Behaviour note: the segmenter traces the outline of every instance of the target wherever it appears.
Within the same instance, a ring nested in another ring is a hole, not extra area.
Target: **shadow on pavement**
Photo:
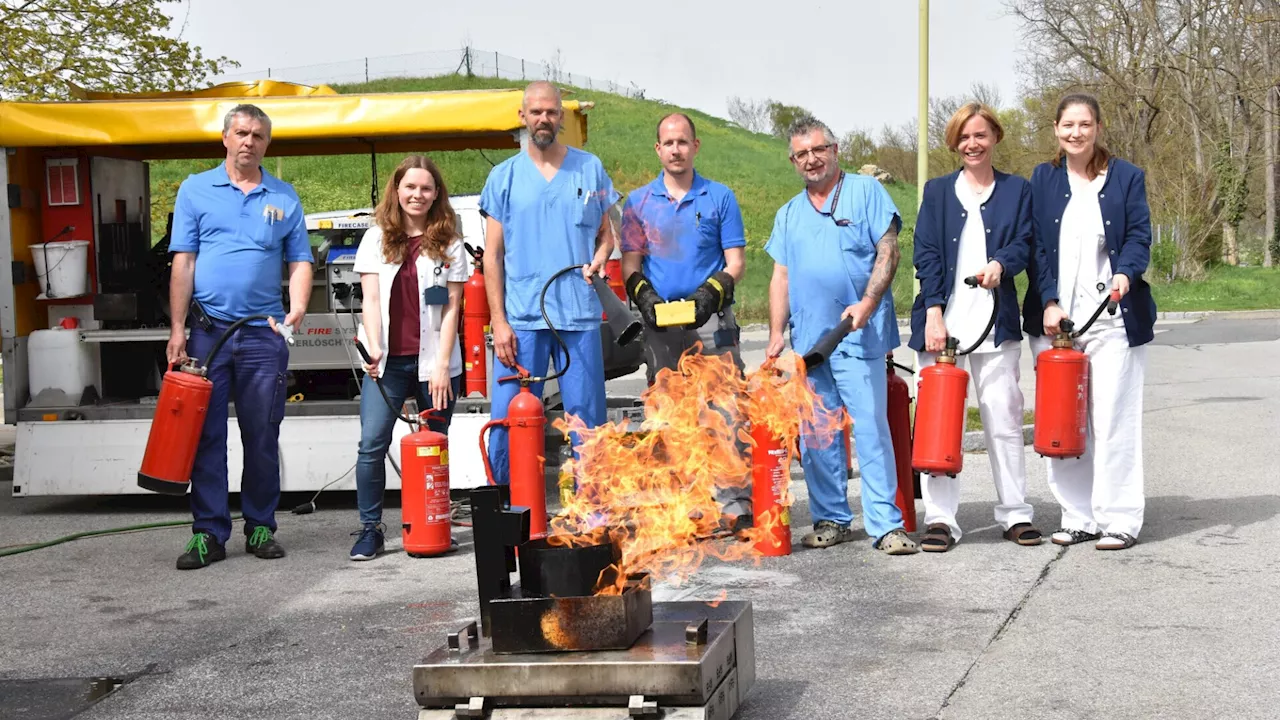
[[[1168,496],[1148,497],[1146,502],[1144,527],[1139,541],[1148,544],[1201,532],[1211,528],[1224,526],[1238,528],[1269,520],[1280,514],[1280,495],[1253,495],[1227,498],[1193,498],[1186,496]]]

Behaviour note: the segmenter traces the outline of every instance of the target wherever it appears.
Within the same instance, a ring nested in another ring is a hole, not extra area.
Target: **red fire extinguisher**
[[[433,409],[420,414],[416,421],[416,429],[401,439],[402,496],[402,533],[404,549],[409,556],[425,557],[445,554],[453,549],[452,541],[448,437],[427,427],[427,419],[433,415],[440,418]]]
[[[756,528],[767,528],[767,532],[755,542],[754,549],[763,556],[783,556],[792,554],[792,545],[790,523],[790,507],[783,504],[783,494],[790,480],[790,454],[777,437],[764,424],[751,428],[752,447],[752,506]]]
[[[547,533],[546,487],[545,478],[545,434],[546,419],[541,398],[532,392],[531,387],[564,376],[571,362],[569,348],[552,324],[546,310],[546,295],[551,284],[568,273],[582,270],[586,265],[570,265],[552,274],[542,288],[540,300],[542,315],[553,337],[563,349],[564,364],[554,373],[545,377],[531,377],[526,368],[516,365],[517,374],[496,379],[500,382],[519,381],[521,389],[508,405],[506,418],[488,421],[481,429],[479,443],[489,485],[496,485],[485,442],[485,434],[491,427],[504,426],[508,429],[508,447],[510,498],[511,505],[530,508],[530,539],[544,538]],[[598,274],[592,274],[590,282],[605,311],[619,345],[626,345],[638,336],[642,328],[638,320]]]
[[[1085,333],[1105,309],[1114,316],[1119,302],[1119,293],[1114,289],[1099,306],[1083,327],[1073,333],[1074,325],[1070,319],[1061,320],[1060,331],[1053,340],[1052,348],[1044,351],[1036,359],[1036,392],[1033,448],[1041,456],[1056,458],[1080,457],[1085,452],[1088,424],[1089,390],[1089,364],[1087,355],[1073,347],[1073,341]],[[1101,282],[1097,287],[1100,292],[1106,288]]]
[[[484,437],[491,427],[502,426],[508,428],[508,453],[510,496],[511,505],[530,508],[530,539],[546,538],[547,523],[545,469],[545,432],[546,418],[541,399],[532,393],[530,386],[536,382],[544,382],[542,378],[531,378],[527,370],[518,366],[519,375],[501,378],[497,382],[520,381],[521,389],[509,404],[506,418],[488,421],[481,429],[479,443],[489,485],[496,485]]]
[[[214,385],[207,377],[208,370],[224,343],[242,326],[252,320],[267,320],[267,315],[255,315],[235,321],[216,341],[201,364],[193,358],[176,368],[170,365],[163,378],[137,481],[140,488],[164,494],[183,495],[188,490],[195,457]],[[281,333],[289,344],[293,344],[291,328],[281,324]]]
[[[434,409],[422,412],[416,417],[407,417],[393,404],[378,379],[374,382],[395,417],[413,428],[401,441],[401,459],[402,539],[406,554],[415,557],[426,557],[444,554],[453,550],[447,435],[429,429],[427,422],[431,416],[440,417]],[[372,366],[373,362],[362,343],[357,339],[355,345],[367,365]]]
[[[933,474],[945,474],[953,477],[961,471],[963,463],[962,445],[969,374],[955,365],[957,356],[969,354],[984,342],[993,328],[999,307],[998,296],[994,288],[990,292],[994,301],[989,322],[981,337],[968,350],[957,352],[958,339],[948,336],[945,350],[939,355],[935,364],[919,371],[919,384],[912,447],[912,466],[915,471]],[[966,277],[964,282],[974,289],[978,286],[977,277]]]
[[[890,352],[886,357],[887,381],[887,407],[888,421],[895,457],[897,476],[896,503],[903,516],[905,530],[913,533],[916,529],[915,492],[915,474],[912,468],[912,444],[910,410],[910,391],[908,383],[896,374],[895,367],[911,371],[893,361],[893,356]]]
[[[483,272],[483,248],[476,248],[464,243],[465,250],[473,257],[473,272],[464,285],[463,310],[463,329],[464,397],[471,397],[476,392],[481,397],[488,397],[487,361],[486,350],[490,331],[490,313]]]

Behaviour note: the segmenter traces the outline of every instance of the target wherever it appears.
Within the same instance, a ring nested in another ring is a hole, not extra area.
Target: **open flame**
[[[637,431],[631,432],[627,421],[588,428],[572,414],[554,422],[563,434],[577,433],[580,439],[578,458],[569,460],[561,471],[578,478],[578,491],[560,514],[550,520],[549,543],[591,543],[592,531],[604,527],[621,552],[621,561],[602,573],[596,591],[601,594],[621,594],[629,574],[642,572],[678,585],[695,572],[707,556],[733,561],[755,555],[754,543],[782,520],[780,514],[756,515],[756,526],[739,533],[746,542],[727,539],[733,518],[722,514],[716,488],[747,487],[751,481],[751,428],[765,426],[788,449],[787,468],[801,433],[814,436],[821,443],[830,442],[842,428],[843,410],[829,411],[808,385],[801,357],[791,351],[742,377],[728,355],[702,355],[697,348],[683,355],[675,371],[662,370],[641,397],[645,416]],[[790,494],[786,491],[783,504],[790,505]]]

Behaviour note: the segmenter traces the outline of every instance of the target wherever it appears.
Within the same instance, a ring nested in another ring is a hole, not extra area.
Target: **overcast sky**
[[[727,97],[769,98],[806,107],[840,134],[856,127],[873,130],[910,121],[916,114],[918,3],[911,0],[854,0],[787,3],[761,0],[687,0],[671,3],[558,3],[505,0],[361,0],[188,0],[168,8],[175,16],[174,33],[186,22],[184,37],[212,56],[225,55],[242,63],[235,77],[272,67],[275,79],[293,80],[278,69],[405,53],[441,51],[441,65],[469,37],[471,46],[533,61],[547,60],[559,49],[565,71],[642,87],[648,96],[725,117]],[[931,1],[930,93],[935,96],[965,93],[976,79],[999,87],[1005,105],[1017,98],[1018,39],[1016,22],[1005,14],[1002,0],[935,0]]]

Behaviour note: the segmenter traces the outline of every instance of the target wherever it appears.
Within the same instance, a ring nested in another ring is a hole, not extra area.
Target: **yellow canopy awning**
[[[266,85],[262,82],[235,85],[262,93],[247,100],[244,95],[222,95],[218,88],[162,97],[117,96],[113,99],[60,102],[0,102],[0,147],[85,148],[101,153],[142,158],[215,157],[225,153],[220,141],[224,114],[239,102],[251,102],[265,111],[272,121],[272,140],[268,156],[477,149],[518,148],[516,132],[523,127],[518,115],[523,93],[520,89],[356,94],[326,94],[319,88],[307,95],[277,95],[285,84]],[[587,135],[585,112],[592,104],[566,100],[562,142],[582,147]],[[198,94],[217,90],[212,98]]]

